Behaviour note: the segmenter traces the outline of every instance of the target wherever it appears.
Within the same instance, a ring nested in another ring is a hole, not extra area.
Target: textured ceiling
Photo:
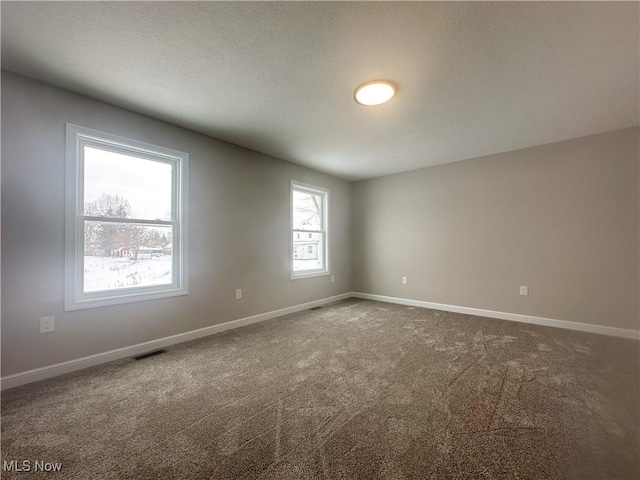
[[[2,2],[2,68],[56,85],[296,163],[349,179],[366,178],[506,151],[637,125],[639,121],[639,6],[637,2],[489,2],[420,3],[378,2],[213,3],[203,2]],[[395,100],[380,107],[359,107],[352,98],[354,88],[362,82],[379,78],[390,79],[400,87]]]

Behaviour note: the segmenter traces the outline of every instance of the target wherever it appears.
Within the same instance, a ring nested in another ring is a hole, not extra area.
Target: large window
[[[292,266],[291,275],[292,279],[329,274],[328,217],[329,191],[324,189],[292,181],[291,186],[292,220]]]
[[[187,294],[186,208],[187,203],[188,154],[183,153],[68,124],[67,131],[66,275],[65,308],[69,310]]]

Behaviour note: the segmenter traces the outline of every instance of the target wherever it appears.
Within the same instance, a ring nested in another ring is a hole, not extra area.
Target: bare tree
[[[95,222],[84,222],[84,255],[93,255],[98,247],[98,239],[100,228],[99,224]],[[98,214],[97,207],[94,202],[90,202],[85,204],[84,215],[97,216]]]
[[[131,207],[129,202],[125,198],[118,195],[110,195],[103,192],[100,197],[94,201],[85,204],[85,215],[90,215],[114,218],[128,218],[131,214]]]
[[[84,238],[85,242],[84,250],[85,254],[93,254],[97,249],[102,251],[102,255],[109,256],[119,243],[122,246],[123,237],[127,230],[127,226],[109,223],[93,222],[85,222]],[[90,216],[114,218],[128,218],[131,214],[131,207],[129,203],[125,198],[118,195],[111,195],[103,193],[99,198],[92,202],[85,203],[84,212],[85,216]]]
[[[296,212],[298,216],[296,228],[307,227],[314,227],[321,222],[321,200],[320,196],[312,194],[303,194],[296,203]]]
[[[132,250],[133,260],[138,260],[139,252],[140,247],[145,244],[146,237],[146,233],[144,228],[136,225],[125,225],[121,231],[120,239],[122,243],[126,244]]]
[[[146,228],[138,225],[110,223],[97,221],[86,221],[84,235],[84,255],[91,255],[100,250],[104,256],[109,256],[116,248],[126,247],[131,249],[132,258],[137,261],[139,257],[140,247],[144,246],[164,248],[170,242],[165,235],[155,228]],[[103,193],[99,198],[92,202],[86,202],[83,213],[87,216],[115,218],[131,218],[131,205],[124,197],[117,195],[111,195]]]

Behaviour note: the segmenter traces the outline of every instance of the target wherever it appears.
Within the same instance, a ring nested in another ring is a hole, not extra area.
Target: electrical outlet
[[[242,299],[242,289],[236,289],[236,299]]]
[[[529,294],[528,286],[520,286],[520,295],[523,296],[528,296]]]
[[[54,318],[53,316],[49,316],[47,317],[41,317],[40,320],[40,333],[46,333],[53,332],[54,330]]]
[[[402,276],[402,284],[406,285],[407,283],[408,285],[408,277],[406,276]]]
[[[331,283],[334,283],[335,281],[335,275],[331,275],[330,280]]]

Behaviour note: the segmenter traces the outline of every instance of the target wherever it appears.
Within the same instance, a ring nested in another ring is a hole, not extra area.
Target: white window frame
[[[290,186],[290,231],[289,235],[290,247],[290,271],[292,280],[330,275],[329,238],[329,206],[330,190],[297,181],[291,179]],[[293,238],[295,233],[318,233],[322,234],[323,240],[323,253],[324,263],[323,268],[311,270],[294,271],[294,240]],[[321,217],[322,225],[322,229],[317,231],[309,230],[297,230],[293,228],[293,213],[294,209],[293,198],[293,194],[296,190],[322,196],[322,213]]]
[[[66,201],[65,224],[65,311],[135,302],[188,294],[187,210],[188,206],[188,154],[72,124],[66,123]],[[172,217],[170,221],[154,220],[127,219],[127,223],[131,223],[150,226],[172,226],[172,284],[117,289],[85,293],[83,289],[84,224],[85,220],[113,222],[112,218],[84,216],[84,145],[172,165]]]

